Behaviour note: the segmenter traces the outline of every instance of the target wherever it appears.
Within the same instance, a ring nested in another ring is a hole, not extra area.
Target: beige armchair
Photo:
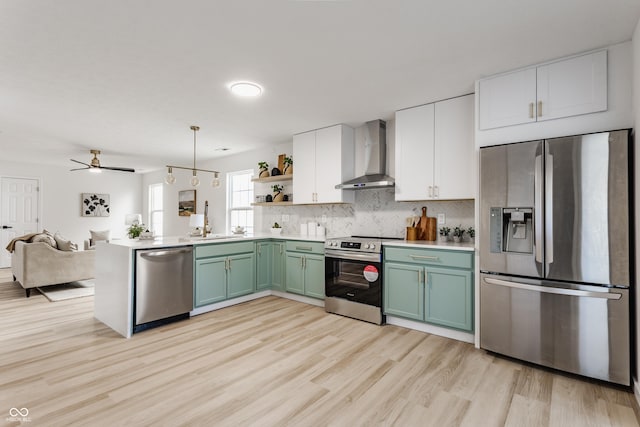
[[[17,241],[11,259],[13,277],[25,289],[27,298],[29,297],[31,288],[88,279],[93,278],[95,269],[95,251],[61,251],[44,242],[28,243]]]

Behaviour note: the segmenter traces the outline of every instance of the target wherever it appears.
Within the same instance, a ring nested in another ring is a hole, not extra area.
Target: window
[[[163,235],[163,184],[159,184],[155,184],[149,185],[149,204],[148,202],[149,212],[148,229],[155,235]]]
[[[251,180],[253,176],[253,169],[227,173],[227,179],[228,186],[227,193],[227,229],[230,230],[238,226],[243,227],[249,233],[253,233],[254,229],[252,202],[254,198],[253,184]]]

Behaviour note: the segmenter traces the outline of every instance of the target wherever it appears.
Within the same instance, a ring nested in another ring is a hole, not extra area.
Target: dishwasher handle
[[[193,249],[189,248],[190,249],[172,249],[168,250],[148,251],[144,251],[139,254],[143,258],[153,259],[154,258],[164,258],[174,256],[178,254],[182,254],[191,253]]]

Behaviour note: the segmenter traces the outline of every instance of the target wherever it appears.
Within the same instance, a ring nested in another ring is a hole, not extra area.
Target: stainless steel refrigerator
[[[630,385],[630,291],[632,280],[630,259],[633,240],[630,186],[631,174],[630,130],[615,131],[487,147],[480,150],[480,348],[549,367],[624,385]]]

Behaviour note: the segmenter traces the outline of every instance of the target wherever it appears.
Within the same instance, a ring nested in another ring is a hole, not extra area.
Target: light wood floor
[[[382,327],[326,313],[320,308],[275,297],[268,297],[137,334],[127,341],[93,318],[93,297],[51,303],[36,291],[28,300],[20,286],[10,282],[8,270],[0,270],[0,424],[10,423],[9,408],[28,408],[32,426],[175,426],[179,425],[226,426],[256,425],[260,426],[385,425],[410,426],[638,426],[633,395],[626,391],[524,365],[488,354],[465,343],[389,325]]]

